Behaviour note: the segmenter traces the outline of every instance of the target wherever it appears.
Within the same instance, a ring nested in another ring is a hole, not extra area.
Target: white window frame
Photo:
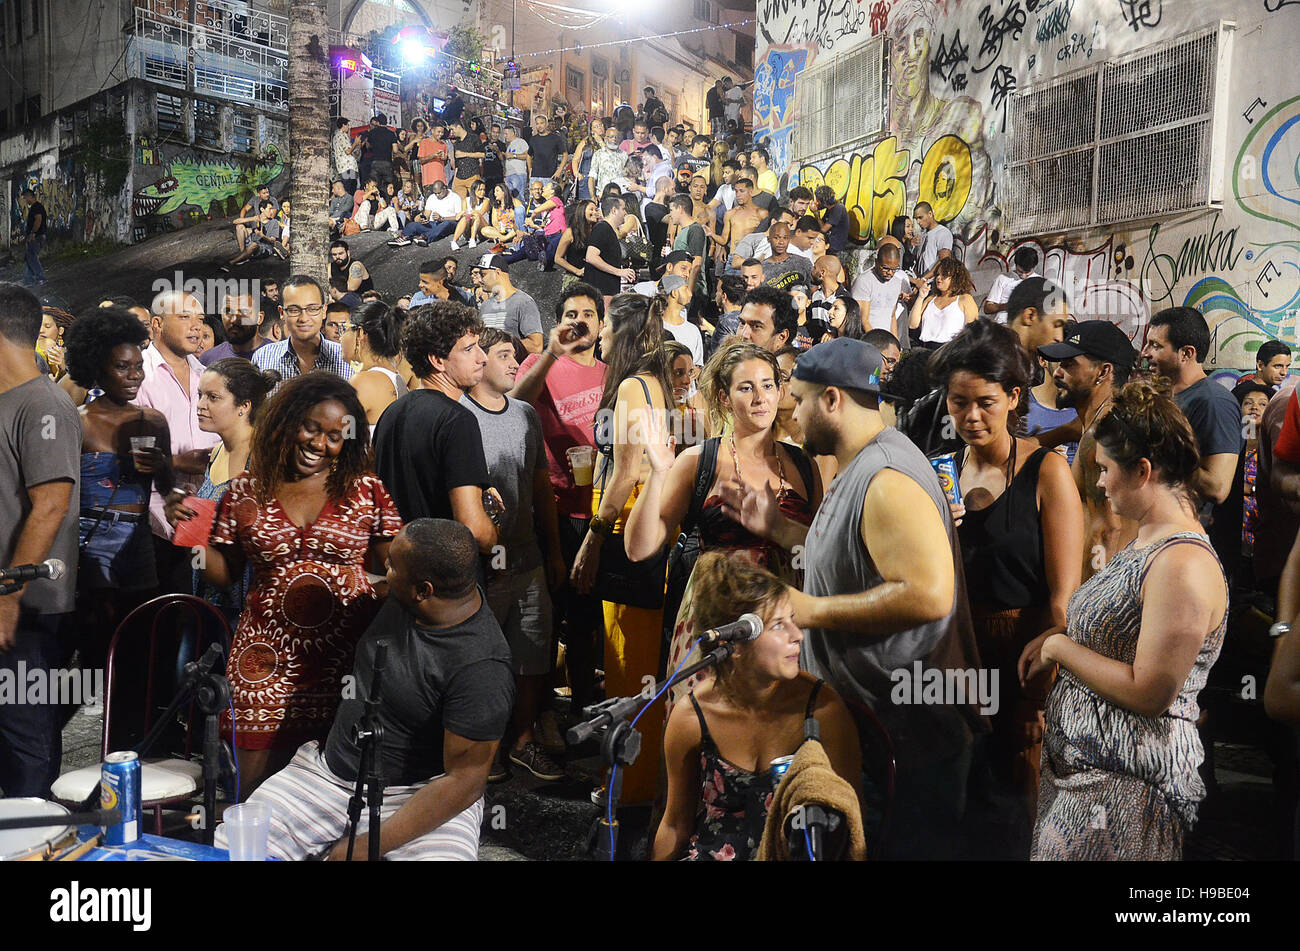
[[[795,101],[800,121],[792,133],[791,156],[792,166],[845,152],[855,145],[884,137],[889,128],[889,45],[887,37],[881,35],[801,72],[796,79]],[[864,62],[870,62],[877,56],[878,71],[873,70],[873,75],[878,76],[880,109],[878,122],[860,125],[844,120],[841,107],[845,97],[838,95],[837,77]],[[836,129],[834,123],[840,123],[842,128]]]

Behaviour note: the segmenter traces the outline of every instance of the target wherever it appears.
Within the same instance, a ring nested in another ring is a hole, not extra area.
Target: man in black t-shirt
[[[479,383],[487,359],[477,341],[484,326],[475,311],[464,304],[443,301],[414,308],[403,327],[403,352],[423,387],[403,395],[384,411],[374,431],[374,469],[386,485],[404,522],[420,518],[454,519],[469,527],[483,554],[489,554],[498,541],[497,527],[484,509],[484,490],[491,492],[488,474],[477,419],[458,402],[465,393]]]
[[[20,203],[27,211],[25,243],[26,284],[30,286],[44,284],[45,276],[39,257],[40,250],[43,244],[47,228],[48,216],[44,205],[37,200],[34,190],[25,187],[20,194]]]
[[[826,237],[829,250],[834,254],[842,252],[847,245],[849,223],[848,214],[844,205],[836,199],[833,189],[824,185],[818,187],[815,192],[816,204],[822,213],[821,230]]]
[[[725,98],[724,81],[719,78],[706,95],[705,102],[707,117],[710,124],[710,134],[714,137],[719,137],[725,133]]]
[[[623,281],[630,284],[636,281],[636,270],[623,267],[622,249],[618,239],[617,232],[624,222],[627,214],[624,200],[620,197],[611,195],[601,203],[603,219],[594,226],[589,234],[583,280],[600,291],[607,307],[612,297],[620,293]]]
[[[561,134],[548,131],[549,123],[547,116],[537,115],[534,121],[534,134],[529,144],[533,155],[531,182],[537,180],[545,182],[555,178],[560,170],[565,166],[569,158],[567,139]]]
[[[381,196],[385,193],[385,186],[389,181],[395,185],[396,190],[400,190],[401,185],[394,173],[393,160],[398,140],[396,135],[386,124],[386,116],[381,113],[372,118],[370,127],[363,135],[372,154],[369,177],[374,179],[379,186]]]
[[[270,804],[272,815],[267,854],[288,862],[323,856],[341,862],[347,855],[347,808],[361,764],[361,750],[354,736],[372,687],[377,649],[382,643],[387,649],[377,714],[383,729],[381,764],[384,793],[379,831],[381,856],[391,860],[476,860],[488,770],[513,706],[514,692],[510,650],[476,580],[477,546],[467,527],[446,520],[423,519],[407,524],[388,547],[388,599],[357,645],[353,674],[354,694],[341,702],[325,745],[313,740],[300,748],[290,764],[259,787],[248,801]],[[367,857],[370,831],[368,811],[362,812],[353,854],[356,861]],[[216,833],[219,848],[228,845],[224,825]]]

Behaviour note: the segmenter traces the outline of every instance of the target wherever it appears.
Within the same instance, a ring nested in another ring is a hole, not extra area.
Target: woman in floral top
[[[798,669],[803,632],[793,622],[793,612],[784,583],[765,570],[718,552],[705,552],[696,564],[695,578],[713,597],[695,606],[697,629],[711,629],[747,613],[756,613],[764,622],[764,632],[754,641],[737,645],[731,657],[718,667],[715,677],[689,694],[690,703],[679,703],[670,714],[664,739],[669,788],[666,809],[654,840],[654,860],[730,861],[750,859],[758,848],[775,788],[770,772],[771,760],[794,753],[803,741],[803,723],[810,715],[818,721],[822,743],[835,770],[861,794],[861,759],[857,732],[849,712],[833,689]]]

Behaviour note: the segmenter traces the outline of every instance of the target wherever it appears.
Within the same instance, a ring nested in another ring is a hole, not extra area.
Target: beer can
[[[133,751],[109,753],[102,766],[101,807],[105,809],[119,809],[120,817],[118,823],[103,828],[103,841],[105,845],[126,845],[138,841],[140,834],[141,794],[141,765],[137,753]]]
[[[945,455],[929,460],[937,475],[944,492],[950,504],[955,505],[962,505],[962,498],[958,482],[958,472],[955,460],[952,455]]]
[[[792,754],[772,759],[770,766],[770,774],[774,786],[779,785],[784,775],[788,770],[794,758]]]

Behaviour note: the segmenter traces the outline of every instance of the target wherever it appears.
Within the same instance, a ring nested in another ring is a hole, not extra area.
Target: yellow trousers
[[[662,634],[663,608],[652,610],[603,601],[603,611],[605,635],[604,646],[605,696],[634,696],[655,680],[658,669]],[[623,776],[621,802],[627,804],[646,804],[654,801],[663,753],[663,738],[665,722],[665,698],[661,698],[642,714],[635,725],[643,740],[640,753],[633,766],[619,769]],[[615,532],[620,534],[641,488],[639,483],[631,494],[615,526]],[[601,493],[598,486],[593,488],[593,514],[599,510]]]

